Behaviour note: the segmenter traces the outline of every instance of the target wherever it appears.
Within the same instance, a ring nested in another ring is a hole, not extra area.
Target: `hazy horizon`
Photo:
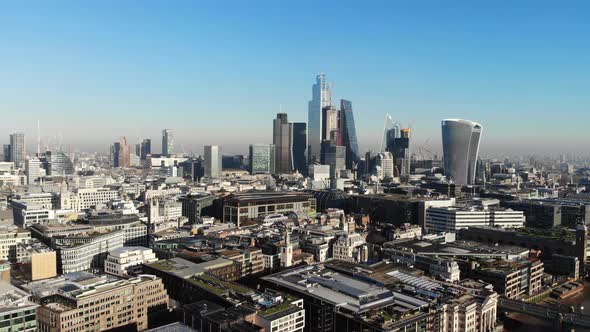
[[[441,155],[440,121],[445,118],[465,118],[483,124],[481,155],[513,152],[548,154],[589,151],[590,81],[588,32],[590,28],[586,15],[590,5],[583,2],[564,4],[529,1],[491,4],[464,2],[449,4],[428,1],[418,4],[375,2],[371,7],[360,3],[303,1],[293,5],[271,2],[208,4],[178,2],[173,6],[161,3],[121,3],[114,1],[75,4],[59,2],[29,4],[13,3],[0,5],[2,51],[0,55],[0,71],[5,79],[0,82],[0,143],[8,143],[9,132],[25,131],[30,152],[36,151],[37,121],[41,123],[43,145],[55,146],[62,136],[62,146],[85,151],[105,152],[121,136],[126,136],[132,145],[144,138],[152,138],[152,151],[160,152],[162,128],[170,128],[174,131],[175,149],[201,153],[203,144],[221,144],[225,153],[246,153],[248,144],[272,142],[272,121],[279,110],[288,113],[290,121],[307,122],[307,104],[316,75],[323,71],[333,86],[335,105],[340,98],[352,101],[361,151],[378,149],[386,112],[412,130],[412,149],[422,146]]]

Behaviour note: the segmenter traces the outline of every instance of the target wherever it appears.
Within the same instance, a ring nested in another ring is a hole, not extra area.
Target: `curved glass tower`
[[[442,121],[442,135],[445,175],[455,183],[463,185],[468,184],[473,184],[475,180],[476,165],[482,128],[480,124],[472,121],[460,119],[446,119]]]
[[[73,164],[71,160],[65,153],[61,152],[54,152],[49,155],[50,169],[49,175],[57,176],[70,175],[75,173]]]

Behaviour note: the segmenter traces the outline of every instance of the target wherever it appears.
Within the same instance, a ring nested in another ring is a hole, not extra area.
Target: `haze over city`
[[[424,146],[434,152],[441,153],[440,121],[445,118],[467,118],[484,125],[480,154],[524,153],[553,154],[590,149],[590,136],[588,132],[590,71],[586,63],[590,57],[588,3],[521,1],[516,4],[450,3],[428,1],[417,4],[383,1],[371,3],[308,1],[292,3],[230,1],[218,3],[177,2],[175,6],[154,2],[150,3],[109,1],[78,3],[59,2],[3,3],[0,9],[2,51],[0,55],[1,132],[24,131],[28,137],[27,145],[34,150],[39,119],[43,144],[56,145],[59,141],[70,150],[107,152],[111,143],[124,135],[133,143],[145,137],[154,137],[154,149],[160,150],[158,138],[162,128],[174,128],[177,146],[200,154],[205,144],[221,144],[225,153],[244,153],[250,143],[269,143],[272,139],[271,121],[279,111],[288,113],[291,121],[307,121],[307,106],[316,74],[324,71],[332,84],[334,97],[353,101],[360,151],[378,150],[385,114],[412,128],[414,146]]]

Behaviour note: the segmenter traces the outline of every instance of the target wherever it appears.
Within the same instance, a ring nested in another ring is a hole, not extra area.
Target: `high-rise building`
[[[340,113],[335,107],[330,105],[323,108],[322,111],[322,142],[326,140],[333,140],[338,145],[342,145],[342,137],[340,129]]]
[[[321,157],[322,129],[323,128],[322,121],[322,110],[327,106],[331,106],[331,93],[330,88],[326,81],[324,72],[316,76],[316,82],[312,87],[312,98],[308,104],[308,147],[307,151],[309,164],[319,161]]]
[[[205,177],[212,178],[217,178],[221,177],[222,171],[222,155],[221,146],[215,145],[205,145],[204,150],[205,167],[204,165],[205,173]]]
[[[139,157],[141,156],[141,143],[137,143],[136,145],[135,143],[135,155]]]
[[[356,133],[355,123],[353,113],[352,103],[347,100],[341,100],[341,108],[340,112],[342,139],[343,144],[346,148],[346,169],[352,169],[354,164],[358,164],[360,160],[360,155]]]
[[[291,122],[292,146],[291,148],[292,152],[292,156],[293,168],[303,175],[307,174],[307,157],[306,153],[307,145],[307,124],[303,122]]]
[[[164,129],[162,132],[162,155],[165,156],[169,156],[174,153],[174,144],[172,130],[170,129]]]
[[[4,144],[3,147],[3,157],[4,157],[3,161],[7,162],[11,162],[11,145],[9,144]]]
[[[376,156],[375,161],[375,165],[377,172],[377,177],[381,180],[385,179],[389,180],[394,178],[394,162],[392,154],[389,152],[381,152]]]
[[[460,119],[446,119],[442,121],[442,135],[445,175],[455,183],[460,185],[473,184],[475,180],[476,165],[478,154],[480,138],[482,130],[482,126],[476,122]]]
[[[130,147],[127,141],[126,137],[122,137],[119,142],[113,143],[111,150],[111,155],[112,159],[113,167],[130,167]]]
[[[51,152],[46,152],[46,156],[48,167],[48,174],[54,176],[58,176],[71,175],[75,173],[74,167],[72,162],[70,158],[63,152]]]
[[[278,113],[277,118],[273,120],[273,143],[275,146],[275,171],[278,173],[291,173],[293,168],[291,152],[291,127],[288,121],[287,113]]]
[[[25,149],[25,137],[24,133],[18,132],[10,135],[10,159],[14,164],[16,168],[21,168],[25,166],[25,158],[26,154]]]
[[[141,146],[140,159],[143,160],[147,160],[147,156],[150,155],[151,155],[151,139],[143,139]]]
[[[400,136],[394,139],[393,151],[390,151],[393,155],[398,175],[409,175],[410,173],[411,154],[410,151],[410,136],[411,130],[408,128],[404,128],[400,130]]]
[[[386,143],[386,151],[393,153],[394,153],[395,143],[395,139],[400,137],[401,130],[399,125],[397,122],[394,126],[386,131],[386,139],[385,137]]]
[[[32,184],[36,181],[41,177],[41,162],[38,158],[34,157],[26,160],[26,166],[25,168],[27,176],[28,184]]]
[[[324,140],[322,146],[322,154],[321,163],[330,166],[330,178],[336,178],[340,177],[340,171],[346,169],[346,147],[336,144],[334,140]]]
[[[249,146],[249,170],[251,174],[274,173],[275,157],[275,146],[271,144],[253,144]]]

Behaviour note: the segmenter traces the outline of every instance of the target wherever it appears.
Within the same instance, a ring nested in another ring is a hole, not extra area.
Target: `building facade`
[[[291,173],[293,168],[292,157],[292,141],[291,126],[288,121],[288,117],[286,113],[278,113],[277,118],[273,120],[273,143],[275,147],[275,171],[278,173],[282,173],[286,174]]]
[[[476,166],[482,129],[481,125],[473,121],[458,119],[446,119],[442,121],[442,135],[445,175],[455,183],[463,185],[470,184],[475,184]]]
[[[205,177],[210,178],[217,178],[221,177],[222,171],[222,153],[221,146],[215,145],[206,145],[204,148],[204,155],[205,163],[204,167],[205,173]]]

